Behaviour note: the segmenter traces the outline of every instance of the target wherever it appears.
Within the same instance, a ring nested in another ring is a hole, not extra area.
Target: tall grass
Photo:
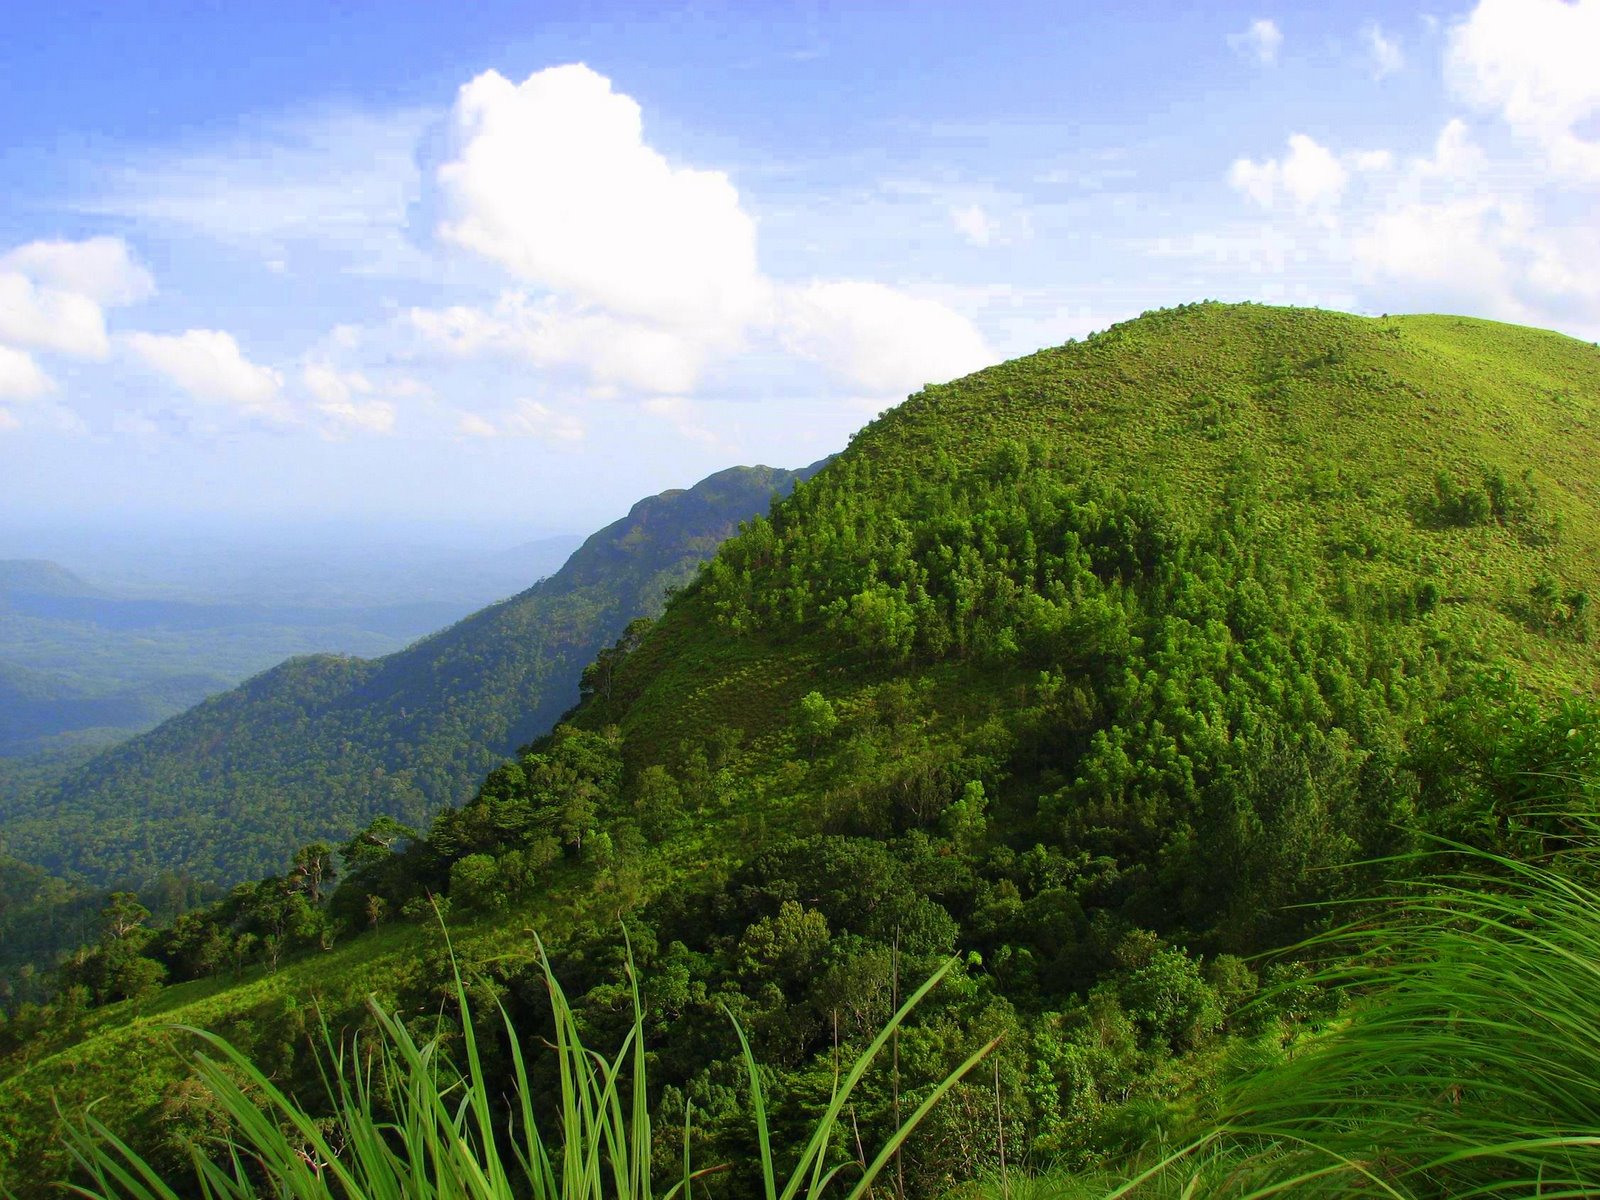
[[[1296,950],[1322,953],[1329,964],[1314,980],[1343,994],[1346,1015],[1328,1031],[1296,1047],[1294,1055],[1240,1082],[1225,1097],[1223,1118],[1176,1150],[1123,1172],[1121,1183],[1083,1175],[1043,1175],[1020,1189],[992,1183],[964,1195],[1023,1200],[1103,1200],[1216,1197],[1251,1200],[1288,1195],[1323,1197],[1600,1197],[1600,827],[1592,817],[1565,812],[1527,815],[1534,824],[1560,833],[1544,842],[1556,850],[1532,862],[1448,842],[1394,864],[1412,882],[1365,904],[1363,917]]]
[[[209,1200],[243,1200],[263,1196],[313,1200],[652,1200],[658,1193],[651,1173],[652,1131],[639,989],[629,961],[634,1020],[618,1048],[609,1056],[585,1046],[577,1021],[541,949],[555,1033],[547,1051],[555,1054],[559,1085],[553,1129],[541,1129],[522,1039],[502,1006],[498,1015],[510,1048],[513,1085],[507,1097],[498,1097],[484,1067],[466,990],[457,972],[454,991],[461,1010],[462,1061],[453,1061],[437,1038],[420,1043],[398,1017],[371,1005],[378,1029],[374,1048],[337,1042],[324,1023],[321,1062],[331,1118],[316,1119],[237,1049],[211,1032],[190,1030],[207,1047],[196,1058],[197,1074],[227,1116],[231,1133],[216,1144],[192,1148],[193,1179],[171,1181],[91,1113],[68,1127],[68,1145],[82,1175],[68,1190],[91,1200],[174,1200],[197,1193]],[[843,1076],[805,1144],[786,1155],[772,1145],[757,1063],[736,1021],[760,1152],[759,1169],[765,1200],[841,1195],[859,1200],[932,1107],[995,1047],[983,1045],[935,1088],[869,1160],[832,1161],[839,1119],[852,1092],[908,1015],[954,966],[952,959],[911,995]],[[691,1200],[697,1182],[722,1167],[693,1165],[689,1155],[691,1114],[685,1113],[684,1160],[660,1200]]]
[[[1370,926],[1345,930],[1339,942],[1358,936],[1363,954],[1324,977],[1359,998],[1346,1025],[1311,1050],[1245,1085],[1224,1133],[1247,1153],[1236,1177],[1250,1195],[1311,1188],[1323,1195],[1600,1197],[1600,892],[1595,885],[1600,845],[1592,821],[1561,814],[1565,846],[1558,856],[1530,862],[1453,845],[1443,851],[1466,861],[1385,906]]]
[[[1435,867],[1423,881],[1371,902],[1365,918],[1302,947],[1334,956],[1317,981],[1342,992],[1349,1006],[1344,1022],[1291,1058],[1241,1083],[1230,1098],[1227,1118],[1212,1130],[1103,1196],[1226,1196],[1246,1200],[1290,1194],[1335,1197],[1600,1197],[1600,865],[1600,828],[1591,817],[1564,812],[1532,816],[1560,833],[1555,852],[1532,862],[1448,842],[1403,865]]]

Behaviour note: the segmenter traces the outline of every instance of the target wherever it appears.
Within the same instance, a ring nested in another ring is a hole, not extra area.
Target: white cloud
[[[1600,286],[1600,272],[1573,272],[1561,262],[1572,231],[1541,221],[1538,179],[1518,169],[1497,170],[1461,121],[1453,119],[1441,130],[1430,155],[1412,159],[1394,185],[1354,216],[1349,252],[1362,281],[1407,305],[1435,305],[1446,296],[1452,308],[1525,323],[1547,323],[1553,308]]]
[[[1526,214],[1486,198],[1406,205],[1377,214],[1353,242],[1354,259],[1365,281],[1407,298],[1446,294],[1456,297],[1459,306],[1502,318],[1516,320],[1527,319],[1527,311],[1515,298],[1506,251],[1527,237]]]
[[[1364,28],[1362,36],[1367,48],[1370,66],[1375,78],[1381,79],[1402,70],[1405,64],[1404,54],[1398,40],[1385,34],[1380,25],[1373,23]]]
[[[486,438],[506,437],[527,438],[560,443],[568,443],[580,440],[586,435],[582,422],[572,415],[558,412],[539,401],[523,399],[504,412],[497,414],[497,423],[480,414],[466,413],[461,415],[457,424],[458,432],[471,437]]]
[[[148,272],[134,261],[126,245],[119,238],[99,237],[81,241],[34,241],[0,256],[0,340],[19,346],[89,358],[104,358],[109,352],[103,307],[132,304],[153,294],[154,284]]]
[[[881,284],[851,281],[813,283],[786,295],[782,339],[789,352],[814,359],[839,380],[881,394],[902,394],[930,382],[943,382],[993,363],[993,353],[975,327],[966,319],[938,301],[911,296]]]
[[[53,382],[29,355],[22,351],[0,345],[0,398],[11,400],[36,398],[53,390]]]
[[[984,248],[990,244],[994,231],[991,221],[981,206],[974,204],[951,210],[951,219],[953,227],[964,236],[970,244]]]
[[[1274,208],[1281,193],[1285,194],[1302,210],[1336,203],[1344,191],[1349,172],[1332,152],[1307,135],[1294,133],[1288,140],[1289,152],[1282,158],[1259,163],[1241,157],[1232,164],[1228,178],[1231,185],[1262,208]]]
[[[826,358],[838,378],[920,383],[987,363],[981,336],[955,311],[875,284],[849,283],[797,287],[770,280],[758,266],[756,227],[726,174],[671,163],[644,140],[640,106],[586,66],[576,64],[539,71],[518,84],[489,71],[462,87],[451,115],[449,147],[432,175],[440,241],[466,249],[523,281],[490,304],[409,309],[399,324],[425,343],[459,357],[496,354],[518,357],[558,376],[556,383],[594,397],[683,395],[695,389],[706,372],[742,351],[780,348]],[[978,209],[958,216],[958,227],[978,242],[995,235],[987,214]]]
[[[396,424],[397,410],[389,400],[377,398],[357,399],[371,396],[375,389],[373,384],[361,371],[347,371],[323,362],[308,362],[302,368],[302,381],[316,402],[315,409],[329,420],[335,435],[351,432],[386,434],[392,432]]]
[[[155,292],[154,282],[148,271],[134,260],[125,243],[119,238],[101,236],[78,242],[56,240],[31,242],[0,257],[0,271],[14,271],[29,277],[40,285],[57,291],[76,294],[103,305],[116,306],[132,304],[148,298]]]
[[[395,406],[389,401],[378,399],[359,401],[351,399],[338,400],[322,400],[317,405],[317,411],[329,419],[337,432],[352,431],[376,434],[387,434],[392,432],[396,424],[397,414]]]
[[[593,309],[577,309],[556,297],[531,298],[525,291],[504,292],[490,310],[457,305],[446,309],[410,309],[404,320],[428,342],[454,355],[468,357],[487,352],[517,356],[544,368],[569,368],[580,372],[602,387],[624,386],[644,391],[683,392],[692,389],[711,352],[711,346],[677,331]]]
[[[371,382],[360,371],[343,371],[325,363],[306,363],[302,369],[302,379],[308,391],[322,404],[347,404],[355,394],[369,394],[373,389]]]
[[[110,349],[103,314],[99,305],[87,296],[41,287],[19,272],[0,272],[0,338],[12,344],[83,357],[104,358]]]
[[[1470,15],[1451,29],[1446,59],[1446,74],[1454,90],[1471,104],[1497,113],[1513,128],[1539,146],[1555,169],[1589,179],[1600,179],[1600,138],[1584,131],[1593,128],[1600,105],[1600,0],[1481,0]]]
[[[543,368],[580,374],[594,390],[627,389],[649,393],[683,393],[693,388],[709,363],[743,348],[749,336],[771,327],[775,287],[758,269],[755,226],[725,173],[674,165],[644,141],[640,106],[596,72],[578,63],[539,71],[517,85],[491,70],[462,87],[451,117],[451,147],[434,173],[440,238],[496,264],[529,286],[503,293],[492,306],[411,310],[408,324],[428,341],[461,356],[486,352],[515,355]]]
[[[1487,156],[1474,140],[1466,124],[1459,119],[1453,118],[1444,126],[1436,140],[1431,157],[1413,160],[1410,173],[1414,185],[1430,181],[1466,181],[1476,179],[1483,175],[1488,166]]]
[[[1229,182],[1263,214],[1232,229],[1195,237],[1167,251],[1207,259],[1257,276],[1256,298],[1281,299],[1273,290],[1293,285],[1309,292],[1312,302],[1380,310],[1461,312],[1562,329],[1590,339],[1600,336],[1600,236],[1590,215],[1600,208],[1596,187],[1542,163],[1535,147],[1487,152],[1464,121],[1455,118],[1444,124],[1428,152],[1400,161],[1386,151],[1335,152],[1312,143],[1302,148],[1298,186],[1294,182],[1295,147],[1284,160],[1258,164],[1242,158],[1230,168]]]
[[[443,239],[473,251],[527,281],[621,316],[710,335],[734,336],[765,303],[765,285],[757,269],[755,226],[725,173],[674,166],[644,141],[640,108],[631,97],[612,91],[609,80],[580,64],[543,69],[517,85],[491,70],[462,87],[452,114],[453,153],[434,173],[443,212],[437,231]]]
[[[124,340],[128,348],[148,366],[166,377],[196,400],[234,405],[244,413],[281,420],[288,419],[288,410],[281,398],[282,377],[277,371],[248,361],[231,334],[219,330],[191,329],[180,335],[128,334]]]
[[[1275,21],[1264,17],[1253,21],[1245,31],[1228,36],[1228,43],[1236,51],[1253,59],[1261,65],[1271,65],[1276,63],[1283,40],[1283,36]]]

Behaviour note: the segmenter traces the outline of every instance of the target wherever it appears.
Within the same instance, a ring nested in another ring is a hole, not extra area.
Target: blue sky
[[[528,531],[585,530],[618,516],[633,499],[740,461],[798,466],[839,448],[862,422],[919,387],[1166,305],[1202,298],[1315,304],[1357,311],[1456,311],[1600,335],[1600,0],[1470,0],[1449,7],[1396,4],[795,4],[70,4],[13,6],[0,58],[0,504],[10,523],[462,521]]]

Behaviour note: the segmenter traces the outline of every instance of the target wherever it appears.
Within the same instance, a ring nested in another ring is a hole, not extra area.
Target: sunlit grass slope
[[[1268,536],[1314,565],[1321,590],[1373,595],[1434,585],[1439,601],[1428,619],[1438,635],[1489,659],[1513,662],[1522,678],[1551,692],[1600,684],[1600,657],[1587,641],[1553,635],[1529,592],[1546,579],[1561,598],[1592,590],[1600,574],[1600,348],[1551,332],[1452,316],[1361,317],[1317,310],[1203,304],[1152,313],[1080,342],[1045,350],[921,392],[875,422],[785,510],[793,524],[850,508],[852,494],[879,519],[927,532],[926,495],[905,488],[942,459],[952,475],[981,468],[1006,441],[1044,447],[1046,457],[1119,491],[1151,491],[1195,526],[1240,493],[1252,498]],[[628,666],[633,699],[621,716],[634,753],[665,754],[688,730],[732,723],[774,764],[793,755],[793,705],[811,688],[862,695],[875,679],[858,661],[836,664],[837,639],[818,635],[818,622],[766,620],[733,645],[719,633],[714,596],[703,590],[683,598]],[[1461,524],[1440,509],[1440,473],[1459,491],[1478,490],[1495,473],[1529,497],[1516,519]],[[950,672],[950,705],[976,714],[1007,706],[1004,697],[961,701],[959,667]],[[757,572],[753,587],[775,582]]]

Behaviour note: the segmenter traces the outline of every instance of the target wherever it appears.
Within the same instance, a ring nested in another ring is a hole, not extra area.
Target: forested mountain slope
[[[0,1171],[32,1172],[49,1145],[41,1083],[59,1081],[64,1107],[109,1095],[101,1113],[158,1142],[181,1059],[127,1018],[135,1013],[223,1028],[309,1097],[318,1079],[304,1052],[312,995],[337,1028],[356,1028],[363,994],[431,1023],[449,969],[426,896],[443,897],[478,1008],[502,1001],[525,1029],[542,1028],[546,990],[525,927],[537,928],[590,1034],[609,1045],[632,1014],[619,968],[629,952],[643,980],[661,1162],[682,1161],[673,1139],[693,1108],[696,1163],[751,1161],[751,1132],[731,1012],[769,1065],[769,1111],[789,1142],[911,981],[954,954],[963,965],[918,1013],[851,1113],[865,1145],[974,1047],[1002,1038],[981,1083],[962,1085],[905,1150],[907,1194],[926,1197],[997,1168],[997,1128],[1014,1156],[1084,1167],[1116,1163],[1196,1117],[1227,1074],[1282,1055],[1324,1010],[1295,963],[1257,957],[1294,944],[1385,878],[1354,864],[1404,852],[1430,831],[1505,853],[1540,844],[1539,788],[1551,779],[1590,778],[1600,756],[1599,661],[1590,604],[1600,563],[1600,348],[1551,333],[1453,317],[1362,318],[1318,311],[1206,304],[1165,311],[920,393],[858,433],[849,448],[719,551],[638,642],[608,654],[608,677],[573,715],[411,839],[354,827],[332,901],[309,895],[303,873],[265,882],[133,950],[108,938],[77,967],[78,997],[129,1004],[12,1026],[16,1053],[0,1065]],[[752,1195],[755,1181],[736,1172],[707,1183],[707,1195]]]
[[[100,883],[146,879],[161,871],[187,871],[206,880],[229,883],[280,869],[297,846],[315,838],[343,836],[378,812],[419,824],[441,805],[465,798],[488,767],[551,725],[577,698],[582,668],[634,618],[659,611],[666,589],[683,584],[741,520],[757,515],[805,473],[759,467],[725,470],[693,486],[640,501],[626,517],[589,538],[557,574],[402,651],[377,660],[321,655],[291,660],[90,761],[29,812],[4,813],[0,831],[15,854],[49,868]]]

